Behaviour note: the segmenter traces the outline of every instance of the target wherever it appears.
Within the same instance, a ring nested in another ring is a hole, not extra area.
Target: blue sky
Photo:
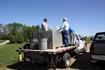
[[[101,31],[105,31],[105,0],[0,0],[0,23],[5,24],[11,23],[14,22],[19,22],[28,25],[40,25],[42,22],[43,18],[48,18],[48,23],[49,27],[53,29],[55,25],[56,26],[60,26],[62,25],[62,21],[63,17],[67,17],[68,19],[68,23],[69,23],[71,28],[75,30],[74,31],[82,35],[93,35],[97,32]]]

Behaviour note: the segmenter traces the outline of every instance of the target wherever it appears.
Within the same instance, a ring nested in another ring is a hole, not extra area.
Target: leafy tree
[[[14,22],[16,23],[11,23],[7,25],[8,27],[8,28],[9,33],[13,33],[11,34],[15,35],[17,31],[18,32],[22,32],[23,26],[21,23],[18,23]]]
[[[18,32],[16,35],[16,41],[17,43],[21,43],[24,42],[24,36],[22,32]]]
[[[23,33],[23,25],[20,23],[11,23],[7,25],[8,27],[8,34],[11,35],[10,38],[10,42],[13,43],[17,43],[15,42],[19,43],[22,43],[24,41],[24,37],[22,31]]]
[[[28,38],[27,33],[28,30],[26,25],[23,26],[23,33],[25,42]]]
[[[10,42],[11,43],[15,43],[16,41],[16,37],[15,36],[11,34],[9,38]]]
[[[0,22],[0,33],[1,35],[2,31],[3,26]]]
[[[3,26],[0,22],[0,40],[1,38],[2,34],[2,30]]]
[[[38,24],[36,27],[35,25],[35,30],[38,30],[36,31],[40,30],[40,26]]]
[[[34,30],[40,30],[40,26],[39,25],[35,26],[34,25],[32,26],[27,26],[20,23],[13,22],[15,23],[10,23],[6,25],[4,25],[0,24],[0,35],[1,39],[9,39],[11,43],[23,43],[21,42],[25,41],[30,38]]]
[[[94,36],[89,36],[87,37],[86,38],[86,43],[91,43]]]

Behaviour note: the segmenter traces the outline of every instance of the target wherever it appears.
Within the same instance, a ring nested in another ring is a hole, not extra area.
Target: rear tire
[[[69,53],[65,53],[62,58],[62,66],[67,68],[68,67],[72,66],[71,65],[71,57]]]

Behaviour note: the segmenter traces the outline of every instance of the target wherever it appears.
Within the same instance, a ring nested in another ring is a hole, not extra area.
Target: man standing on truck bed
[[[47,20],[48,22],[47,18],[44,18],[42,23],[41,26],[41,30],[43,30],[48,31],[48,27]]]
[[[75,45],[77,40],[76,39],[76,34],[72,28],[70,26],[69,30],[70,38],[70,45],[73,45],[71,46]]]
[[[67,18],[63,18],[63,21],[62,30],[63,42],[65,46],[68,46],[69,44],[69,23],[67,22]]]

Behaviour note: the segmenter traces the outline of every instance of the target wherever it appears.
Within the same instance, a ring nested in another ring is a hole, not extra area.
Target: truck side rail
[[[69,47],[64,47],[55,49],[51,49],[41,50],[37,50],[33,49],[35,50],[31,49],[19,49],[16,51],[25,52],[43,52],[48,53],[46,52],[53,53],[58,53],[70,50],[74,49],[79,46],[67,46]]]

